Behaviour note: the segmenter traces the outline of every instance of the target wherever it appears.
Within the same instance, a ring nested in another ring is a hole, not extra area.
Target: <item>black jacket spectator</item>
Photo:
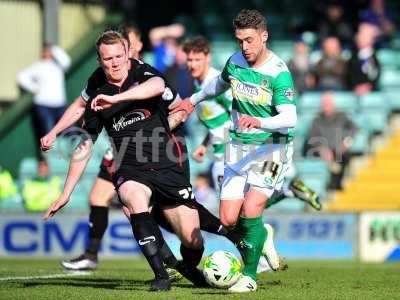
[[[355,89],[358,85],[367,83],[371,85],[371,90],[378,90],[378,82],[381,70],[381,68],[375,52],[373,51],[364,55],[364,56],[357,51],[353,51],[352,55],[348,63],[348,84],[351,89]]]

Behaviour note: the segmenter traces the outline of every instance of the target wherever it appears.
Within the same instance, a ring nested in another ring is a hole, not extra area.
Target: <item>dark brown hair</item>
[[[244,9],[240,11],[236,17],[233,22],[233,26],[235,30],[238,29],[250,29],[263,30],[267,30],[267,25],[266,18],[258,11],[253,9],[251,10],[248,9]]]
[[[185,53],[188,54],[191,52],[209,54],[210,52],[210,44],[208,40],[205,37],[201,36],[197,36],[195,37],[190,39],[184,42],[182,46]]]
[[[130,46],[129,35],[130,33],[134,33],[140,40],[141,36],[141,33],[138,27],[134,24],[130,23],[125,23],[127,24],[122,25],[119,30],[123,36],[128,42],[128,46]]]
[[[123,38],[122,34],[117,31],[113,30],[107,30],[103,32],[97,40],[96,45],[96,49],[98,57],[100,57],[99,51],[100,45],[105,44],[105,45],[109,45],[119,43],[121,43],[124,47],[125,50],[124,36]]]

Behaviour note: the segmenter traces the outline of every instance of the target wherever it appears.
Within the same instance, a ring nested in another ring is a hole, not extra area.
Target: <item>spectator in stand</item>
[[[314,68],[313,73],[315,77],[316,81],[316,88],[319,90],[344,90],[346,87],[346,74],[347,62],[341,57],[342,51],[340,42],[337,37],[329,37],[323,40],[322,49],[323,51],[321,59],[319,60]]]
[[[378,30],[378,34],[375,42],[381,47],[385,46],[390,40],[390,39],[395,32],[395,25],[393,17],[389,10],[386,7],[384,0],[371,0],[370,3],[369,8],[365,10],[360,13],[360,23],[367,23],[376,26]]]
[[[219,202],[217,199],[216,191],[210,186],[210,180],[208,175],[206,174],[201,173],[196,176],[195,182],[194,193],[197,201],[207,208],[210,211],[215,215],[218,216],[219,214]]]
[[[39,178],[46,178],[49,174],[49,170],[48,165],[40,149],[40,138],[50,131],[50,130],[62,116],[65,109],[66,100],[65,83],[64,73],[70,68],[71,60],[67,53],[58,46],[48,44],[44,44],[42,52],[42,59],[33,64],[19,73],[17,77],[17,81],[21,88],[34,94],[34,104],[32,110],[32,116],[35,139],[37,143],[36,152],[39,163],[38,174]]]
[[[171,86],[175,88],[182,99],[191,96],[194,91],[194,82],[193,78],[187,68],[186,63],[186,54],[183,50],[181,45],[179,45],[176,50],[175,61],[171,66],[166,69],[164,74],[167,81]]]
[[[324,19],[320,23],[318,27],[319,29],[319,37],[322,42],[329,37],[335,36],[340,40],[341,44],[348,48],[351,45],[353,36],[353,30],[350,24],[345,21],[343,15],[343,10],[339,3],[333,2],[326,7]]]
[[[314,156],[319,157],[327,162],[331,172],[331,181],[328,188],[336,190],[342,188],[342,179],[346,168],[349,162],[350,158],[349,148],[351,147],[357,129],[351,120],[347,117],[345,113],[336,111],[335,109],[334,94],[331,92],[324,92],[321,98],[321,105],[322,111],[314,120],[306,140],[304,152],[305,156]]]
[[[347,79],[349,88],[355,92],[359,96],[361,96],[378,89],[378,82],[381,70],[380,65],[375,52],[374,45],[376,34],[376,30],[373,26],[366,24],[360,25],[358,33],[356,34],[355,41],[356,47],[348,63],[348,68]]]
[[[301,93],[314,87],[315,86],[315,82],[314,78],[311,73],[312,67],[309,54],[309,48],[306,42],[301,38],[300,38],[295,41],[294,48],[294,52],[293,57],[289,60],[288,64],[288,68],[289,68],[292,74],[298,92]]]
[[[177,40],[183,36],[185,32],[185,27],[180,24],[170,24],[172,25],[157,27],[150,30],[149,37],[150,41],[153,48],[154,60],[155,58],[154,64],[155,68],[164,73],[169,66],[172,66],[175,62],[176,56],[176,52],[179,46]]]

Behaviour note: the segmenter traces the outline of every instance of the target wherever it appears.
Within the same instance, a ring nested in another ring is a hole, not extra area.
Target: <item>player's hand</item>
[[[95,111],[106,109],[119,102],[116,98],[115,96],[111,96],[102,94],[100,94],[93,99],[91,103],[91,109],[93,109]]]
[[[173,102],[169,107],[170,111],[169,114],[173,114],[180,111],[185,111],[187,115],[183,120],[183,122],[186,121],[187,117],[194,111],[194,105],[190,102],[189,98],[186,98],[185,100]]]
[[[56,134],[51,131],[48,133],[40,139],[41,149],[43,151],[47,151],[51,149],[55,140],[56,140]]]
[[[207,151],[207,147],[203,145],[200,145],[200,146],[196,148],[192,155],[192,158],[196,161],[200,163],[204,161],[204,158]]]
[[[241,117],[240,117],[238,122],[239,128],[244,129],[260,128],[261,126],[261,122],[257,119],[253,117],[247,116],[243,116]]]
[[[63,207],[68,203],[69,199],[69,197],[67,197],[62,194],[57,200],[55,200],[43,216],[43,220],[47,220],[52,217]]]

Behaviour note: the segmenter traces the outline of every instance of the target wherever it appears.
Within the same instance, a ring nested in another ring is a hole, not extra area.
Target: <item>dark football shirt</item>
[[[168,105],[176,96],[176,92],[166,84],[166,92],[162,95],[143,100],[126,102],[114,105],[108,109],[95,112],[90,107],[92,99],[99,94],[114,95],[125,91],[154,77],[163,77],[158,71],[149,65],[137,60],[131,60],[131,68],[121,88],[105,81],[104,72],[97,70],[91,76],[85,90],[90,97],[85,111],[83,128],[90,134],[94,141],[104,127],[114,145],[115,157],[120,163],[120,168],[151,169],[160,169],[172,167],[178,164],[182,165],[187,163],[182,155],[186,154],[182,129],[177,130],[178,140],[170,130],[168,123]]]

